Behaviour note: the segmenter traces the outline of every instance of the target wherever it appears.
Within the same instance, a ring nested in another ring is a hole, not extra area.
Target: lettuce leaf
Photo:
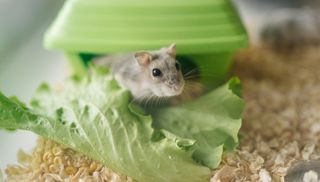
[[[171,107],[159,109],[152,111],[153,121],[154,119],[153,127],[158,128],[165,129],[181,137],[192,139],[197,141],[196,144],[197,146],[193,154],[193,158],[200,163],[211,168],[216,168],[220,163],[223,147],[227,149],[232,150],[237,146],[238,140],[237,134],[241,126],[241,121],[244,105],[243,101],[239,96],[239,90],[240,82],[237,78],[233,78],[226,84],[203,96],[196,100],[177,107]]]
[[[153,114],[155,130],[152,126],[152,117],[143,115],[141,109],[131,104],[129,92],[119,87],[107,70],[99,68],[94,68],[91,74],[84,78],[73,77],[66,82],[63,90],[57,91],[44,84],[39,88],[29,108],[16,98],[9,99],[0,92],[0,128],[20,129],[29,130],[69,147],[101,162],[112,169],[142,182],[160,182],[164,181],[181,182],[195,182],[208,181],[210,176],[210,168],[215,167],[220,161],[223,145],[227,148],[233,148],[237,142],[237,133],[241,123],[240,117],[243,106],[241,99],[232,92],[236,79],[218,89],[193,102],[177,107],[162,109]]]

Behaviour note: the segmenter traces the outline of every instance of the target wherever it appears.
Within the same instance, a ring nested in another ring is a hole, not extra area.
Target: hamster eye
[[[175,65],[175,66],[178,71],[180,70],[180,65],[177,61]]]
[[[152,70],[152,74],[154,77],[158,77],[161,76],[162,72],[157,68],[156,68]]]

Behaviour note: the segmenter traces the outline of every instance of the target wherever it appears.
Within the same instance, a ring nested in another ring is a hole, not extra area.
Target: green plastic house
[[[217,78],[224,78],[230,65],[231,57],[236,49],[246,47],[248,40],[247,35],[235,10],[229,0],[119,0],[67,0],[54,23],[45,35],[45,46],[50,49],[60,50],[64,52],[72,64],[73,71],[80,73],[84,71],[87,62],[96,55],[106,55],[118,52],[123,52],[143,50],[154,50],[172,43],[176,43],[178,56],[190,59],[201,68],[207,69],[200,69],[201,74],[206,75],[214,75],[203,81],[214,83]]]

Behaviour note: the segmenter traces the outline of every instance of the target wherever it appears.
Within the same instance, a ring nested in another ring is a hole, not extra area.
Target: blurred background
[[[0,0],[0,90],[6,95],[16,95],[23,101],[28,103],[38,85],[42,82],[47,82],[52,85],[56,85],[61,84],[63,80],[68,74],[67,62],[64,59],[61,53],[45,50],[42,45],[42,38],[44,33],[52,21],[63,4],[64,0],[30,0],[26,1],[10,0]],[[235,0],[234,3],[238,8],[246,28],[249,34],[251,43],[257,42],[261,28],[266,22],[270,22],[270,15],[279,10],[285,8],[293,8],[302,7],[301,1],[287,0]],[[36,136],[29,132],[18,131],[12,132],[0,130],[0,169],[3,169],[8,164],[16,162],[16,156],[18,149],[22,149],[30,152],[36,141]]]
[[[26,1],[12,0],[0,0],[0,90],[6,95],[15,95],[25,102],[29,101],[38,85],[42,82],[48,82],[51,84],[58,84],[67,75],[66,68],[66,63],[63,59],[62,55],[57,52],[47,51],[42,46],[42,38],[45,31],[53,20],[64,1],[62,0],[30,0]],[[9,132],[0,130],[0,170],[10,163],[15,163],[18,149],[23,149],[30,152],[36,141],[36,137],[33,133],[23,131]]]

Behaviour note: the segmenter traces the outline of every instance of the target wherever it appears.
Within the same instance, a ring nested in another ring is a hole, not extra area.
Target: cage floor
[[[243,125],[240,131],[241,142],[236,153],[230,154],[225,154],[223,161],[218,170],[214,171],[211,182],[224,181],[261,181],[265,182],[272,181],[278,182],[283,181],[289,167],[302,160],[307,160],[318,159],[320,156],[320,148],[318,144],[320,137],[320,87],[319,83],[320,79],[319,64],[320,59],[319,48],[306,48],[299,50],[278,53],[260,48],[252,48],[241,52],[236,56],[236,60],[232,70],[234,75],[238,75],[242,81],[243,87],[243,96],[246,103]]]

